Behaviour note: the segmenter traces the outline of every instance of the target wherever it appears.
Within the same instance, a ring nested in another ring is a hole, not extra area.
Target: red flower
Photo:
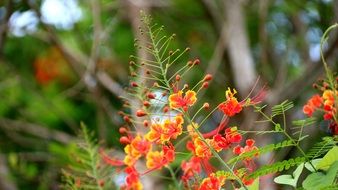
[[[181,165],[182,171],[183,169],[183,174],[182,178],[184,179],[188,179],[192,177],[194,177],[195,174],[199,174],[202,171],[201,160],[200,158],[194,156],[188,161],[190,162],[187,162],[184,160]]]
[[[212,145],[215,150],[219,152],[220,151],[223,149],[227,149],[231,144],[230,142],[226,140],[227,139],[223,137],[219,134],[215,135],[213,138]]]
[[[303,113],[307,115],[309,117],[311,117],[312,116],[314,111],[315,111],[315,108],[314,107],[307,104],[305,105],[304,105],[303,109]]]
[[[233,116],[238,113],[241,112],[242,108],[242,106],[237,100],[234,96],[237,92],[234,88],[232,93],[229,87],[228,90],[226,92],[226,98],[227,100],[219,105],[219,109],[226,115],[230,117]]]
[[[122,189],[129,190],[142,190],[143,187],[139,179],[139,174],[135,168],[133,167],[135,166],[133,166],[125,168],[125,171],[127,175],[126,178],[126,184],[124,188]]]
[[[223,149],[228,149],[231,145],[235,143],[239,143],[241,141],[242,137],[237,131],[237,128],[235,127],[231,127],[233,128],[227,128],[225,131],[225,137],[223,137],[219,134],[215,135],[213,138],[212,145],[216,151],[220,151]]]
[[[321,106],[323,102],[323,98],[318,95],[315,95],[311,97],[308,101],[306,105],[304,105],[303,110],[304,114],[305,114],[309,117],[311,117],[314,111]]]
[[[217,176],[213,173],[211,174],[210,174],[208,178],[203,179],[203,180],[199,188],[199,190],[218,190],[223,186],[225,181],[225,177],[223,176]]]
[[[230,127],[232,128],[228,128],[225,130],[226,136],[226,138],[229,142],[234,143],[239,143],[242,139],[242,138],[241,134],[238,133],[237,128],[238,127]]]
[[[256,150],[257,150],[259,149],[255,146],[254,145],[255,141],[252,139],[247,139],[246,142],[246,146],[244,147],[240,147],[238,144],[233,150],[234,154],[240,155],[245,153],[248,152]],[[253,158],[246,158],[247,161],[251,160]],[[254,156],[258,156],[258,152],[257,154]]]
[[[335,122],[331,122],[329,126],[329,130],[330,129],[332,134],[334,135],[338,135],[338,124]]]

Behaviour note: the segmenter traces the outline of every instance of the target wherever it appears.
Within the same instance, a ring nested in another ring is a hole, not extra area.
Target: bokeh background
[[[289,120],[303,117],[302,106],[315,91],[311,85],[324,76],[320,55],[320,39],[325,29],[338,20],[338,1],[330,0],[254,0],[86,0],[0,0],[0,189],[10,190],[21,189],[60,189],[60,168],[66,167],[75,145],[73,143],[79,130],[80,122],[84,122],[90,130],[94,131],[102,146],[122,150],[119,140],[118,128],[124,123],[118,112],[124,103],[118,97],[125,94],[125,87],[129,86],[129,55],[146,56],[144,50],[133,47],[136,39],[143,44],[146,38],[140,35],[140,10],[152,15],[155,23],[166,26],[164,35],[176,34],[176,40],[172,47],[183,49],[187,47],[191,49],[176,67],[179,69],[189,59],[199,58],[202,63],[183,79],[191,85],[198,81],[207,73],[213,74],[214,79],[209,88],[203,95],[203,100],[214,106],[224,100],[224,93],[227,87],[236,87],[241,98],[245,98],[259,77],[257,90],[266,85],[268,89],[264,104],[273,105],[288,99],[295,103],[295,107],[288,115]],[[254,129],[267,129],[271,126],[254,123],[261,118],[249,111],[235,118],[231,124],[247,130]],[[323,54],[334,72],[338,70],[337,58],[338,40],[337,32],[333,32],[328,43],[324,47]],[[307,131],[310,136],[304,146],[310,146],[314,140],[328,133],[325,121]],[[257,141],[262,145],[273,141],[279,137],[260,136]],[[278,153],[278,158],[287,158],[296,153],[293,149]],[[217,115],[210,117],[210,128],[220,119]],[[265,163],[276,155],[268,155],[260,163]],[[273,184],[265,184],[271,189]]]

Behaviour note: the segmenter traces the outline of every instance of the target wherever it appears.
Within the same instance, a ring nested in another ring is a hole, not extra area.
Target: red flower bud
[[[211,78],[213,78],[211,74],[207,74],[204,78],[203,80],[205,81],[209,81],[213,79]]]
[[[142,117],[148,114],[143,110],[137,110],[136,113],[137,118],[138,117]]]
[[[135,82],[131,82],[131,86],[134,87],[138,87],[138,84]]]
[[[152,93],[148,93],[147,96],[149,99],[155,99],[155,95]]]
[[[166,113],[169,111],[169,107],[167,106],[166,105],[163,109],[163,112]]]
[[[144,120],[143,123],[144,126],[147,127],[149,126],[149,121],[148,120]]]
[[[99,180],[98,183],[100,187],[103,187],[105,184],[104,180]]]
[[[196,59],[193,61],[193,65],[196,65],[200,64],[200,60],[198,59]]]
[[[131,121],[129,116],[125,116],[123,117],[124,121],[126,121],[128,123],[132,122]]]
[[[203,88],[208,88],[209,84],[208,82],[204,82],[202,85]]]
[[[188,61],[187,64],[188,66],[192,66],[193,64],[193,62],[192,61]]]
[[[209,109],[210,105],[209,107],[209,103],[204,103],[203,106],[204,109]]]
[[[129,144],[130,143],[130,139],[128,137],[124,136],[122,136],[119,140],[121,144]]]
[[[127,133],[127,129],[124,127],[120,127],[119,129],[119,133],[122,134]]]
[[[145,107],[149,107],[150,106],[150,102],[148,101],[144,101],[143,104]]]

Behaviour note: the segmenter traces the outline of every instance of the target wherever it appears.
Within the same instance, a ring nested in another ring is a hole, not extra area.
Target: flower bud
[[[131,121],[129,116],[124,116],[123,118],[125,122],[130,123]]]
[[[124,136],[122,136],[119,140],[121,144],[129,144],[130,143],[130,139],[128,137]]]
[[[147,97],[150,99],[155,99],[155,95],[152,93],[147,93]]]
[[[203,88],[208,88],[209,84],[208,82],[204,82],[202,85]]]
[[[100,187],[104,187],[105,184],[104,179],[103,181],[102,179],[98,181],[98,183]]]
[[[195,59],[193,62],[193,64],[194,66],[200,64],[200,60],[199,59]]]
[[[119,129],[119,133],[122,134],[127,133],[127,129],[124,127],[120,127]]]
[[[131,82],[131,86],[134,87],[138,87],[138,84],[135,82]]]
[[[144,126],[147,127],[149,126],[149,121],[148,120],[144,120],[143,123]]]
[[[169,111],[169,107],[167,106],[166,105],[163,109],[163,112],[166,113]]]
[[[207,110],[207,108],[208,110],[210,106],[209,103],[204,103],[203,106],[203,108]]]
[[[213,78],[211,74],[207,74],[204,78],[203,80],[205,81],[209,81],[213,79],[211,78]]]
[[[138,117],[142,117],[148,114],[143,110],[139,109],[141,110],[137,110],[136,113],[137,118]]]
[[[188,66],[192,66],[193,64],[193,62],[189,60],[187,63]]]
[[[150,106],[150,102],[148,101],[144,101],[143,104],[145,107],[149,107]]]

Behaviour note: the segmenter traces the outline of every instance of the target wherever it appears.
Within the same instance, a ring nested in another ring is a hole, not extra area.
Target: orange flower
[[[335,102],[334,93],[332,90],[325,90],[322,96],[324,100],[324,112],[325,110],[324,118],[325,120],[329,120],[333,118],[333,116],[336,112],[336,108],[334,106]],[[338,94],[338,90],[336,93]]]
[[[150,128],[150,130],[145,136],[145,138],[151,142],[155,142],[159,141],[160,137],[161,137],[162,129],[162,125],[157,123],[153,123]]]
[[[162,147],[162,151],[149,151],[146,157],[146,165],[150,170],[159,169],[173,161],[174,161],[175,157],[174,145],[170,144],[169,145],[165,145]]]
[[[181,95],[183,95],[183,91],[180,90],[180,91],[169,96],[169,104],[170,108],[178,109],[182,108],[185,112],[186,110],[187,112],[188,106],[192,106],[196,101],[197,100],[195,91],[189,90],[185,93],[184,97]]]
[[[233,96],[238,92],[234,89],[233,88],[233,93],[229,87],[228,90],[226,92],[226,98],[227,100],[219,105],[219,109],[226,115],[230,117],[233,116],[238,113],[241,112],[242,108],[242,105],[236,100],[238,99]]]
[[[169,119],[165,120],[165,121],[162,127],[163,131],[161,135],[161,141],[163,142],[167,141],[171,139],[176,139],[178,135],[181,135],[182,133],[182,125],[184,121],[182,116],[176,116],[174,121],[170,121]]]
[[[324,101],[324,105],[333,106],[334,102],[334,92],[331,90],[325,90],[323,93],[322,98],[323,96]]]
[[[223,176],[217,176],[213,173],[211,174],[210,174],[208,178],[203,179],[203,180],[199,188],[199,190],[218,190],[224,185],[225,181],[225,177]]]
[[[199,125],[198,124],[193,122],[193,123],[188,125],[187,128],[187,130],[192,139],[198,138],[198,134],[196,133],[195,129],[199,128]]]
[[[141,139],[143,138],[139,135],[137,135],[131,142],[131,143],[124,148],[126,155],[124,159],[124,163],[129,166],[134,165],[134,164],[142,155],[146,155],[147,153],[151,148],[151,143],[145,139]]]
[[[146,134],[146,139],[150,141],[151,142],[155,142],[162,143],[162,144],[170,140],[171,139],[175,139],[180,135],[182,134],[182,125],[184,121],[182,116],[179,115],[175,117],[173,121],[169,119],[166,119],[163,124],[152,124],[150,131]]]
[[[147,154],[146,159],[146,164],[147,168],[152,169],[157,168],[155,169],[160,169],[162,167],[163,153],[164,152],[156,151],[151,151]]]
[[[211,152],[209,146],[199,138],[196,138],[194,141],[194,145],[195,155],[201,158],[210,158],[211,154]],[[210,144],[211,144],[211,140],[210,139],[206,139],[207,143]]]

